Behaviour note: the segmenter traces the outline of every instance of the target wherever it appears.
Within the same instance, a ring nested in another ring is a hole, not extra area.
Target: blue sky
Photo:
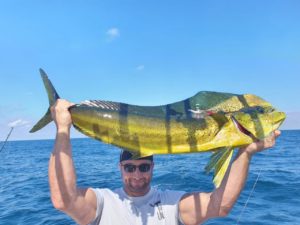
[[[42,67],[48,74],[61,97],[77,103],[87,99],[102,99],[142,105],[153,105],[169,103],[187,98],[202,90],[238,93],[250,93],[258,95],[269,101],[278,108],[288,113],[288,118],[283,129],[300,129],[300,93],[299,89],[300,69],[300,1],[199,1],[139,1],[135,0],[109,1],[5,1],[0,2],[0,124],[0,140],[4,140],[9,130],[9,123],[13,122],[17,125],[11,137],[12,140],[50,138],[54,138],[55,132],[53,124],[34,134],[28,134],[28,130],[45,112],[48,106],[48,101],[38,71]],[[81,136],[77,133],[73,132],[73,137]]]

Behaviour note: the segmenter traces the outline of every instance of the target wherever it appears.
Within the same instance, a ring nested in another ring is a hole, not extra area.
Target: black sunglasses
[[[125,171],[129,173],[131,173],[135,172],[137,168],[138,168],[140,172],[144,173],[149,171],[151,167],[151,164],[147,163],[142,163],[144,164],[137,165],[139,166],[131,164],[125,164],[121,166],[123,166]]]

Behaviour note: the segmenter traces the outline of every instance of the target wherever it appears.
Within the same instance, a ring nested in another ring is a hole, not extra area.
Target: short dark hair
[[[120,162],[124,161],[125,160],[131,160],[133,156],[133,155],[130,151],[126,150],[122,150],[120,154]],[[153,155],[149,155],[151,156],[142,157],[135,159],[138,160],[148,160],[153,161]]]

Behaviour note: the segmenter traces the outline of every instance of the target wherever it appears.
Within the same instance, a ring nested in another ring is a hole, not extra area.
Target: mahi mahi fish
[[[206,167],[206,171],[214,170],[213,182],[218,188],[228,167],[235,148],[241,147],[262,139],[269,135],[281,125],[285,118],[285,113],[277,110],[268,102],[257,96],[250,94],[243,95],[217,92],[202,91],[187,99],[170,104],[155,106],[141,106],[109,101],[97,100],[89,100],[69,107],[73,126],[83,134],[96,139],[131,151],[135,158],[156,154],[171,154],[205,152],[209,151],[213,153]],[[42,128],[52,121],[50,108],[60,98],[44,71],[40,69],[41,76],[48,95],[50,107],[42,119],[29,131],[34,132]]]

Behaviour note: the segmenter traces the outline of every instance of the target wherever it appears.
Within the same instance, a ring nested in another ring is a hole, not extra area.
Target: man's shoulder
[[[91,190],[93,190],[97,196],[99,195],[106,196],[111,195],[109,196],[115,195],[119,195],[121,192],[121,188],[114,189],[104,188],[91,188]]]

